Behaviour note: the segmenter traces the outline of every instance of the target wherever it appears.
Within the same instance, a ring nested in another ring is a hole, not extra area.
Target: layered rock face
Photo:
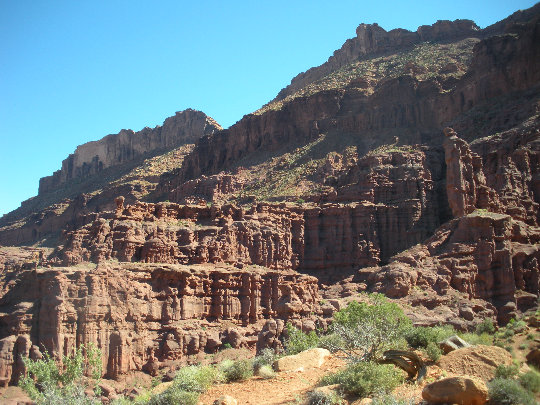
[[[291,80],[291,84],[280,91],[276,99],[280,100],[311,83],[320,79],[348,64],[358,59],[403,49],[421,42],[430,41],[458,40],[463,38],[480,37],[482,32],[472,20],[460,20],[450,21],[446,20],[437,22],[431,26],[425,25],[418,28],[415,33],[404,29],[395,29],[388,32],[377,24],[360,24],[356,30],[356,37],[346,41],[343,46],[332,55],[325,63],[320,66],[312,68],[305,72],[301,73]]]
[[[306,143],[325,133],[336,132],[353,136],[358,139],[358,151],[361,155],[383,144],[390,144],[397,135],[401,145],[422,144],[437,146],[443,142],[442,129],[450,124],[468,141],[496,132],[509,129],[535,113],[538,100],[538,92],[522,93],[539,85],[540,74],[534,64],[540,57],[540,51],[536,45],[540,40],[537,18],[526,24],[509,26],[505,34],[480,40],[474,47],[471,61],[466,74],[459,79],[447,79],[437,76],[421,81],[412,74],[383,80],[371,91],[364,91],[362,83],[353,80],[348,87],[322,91],[310,96],[295,98],[276,110],[269,110],[261,115],[248,115],[232,127],[214,136],[203,137],[189,156],[180,170],[163,177],[161,187],[162,192],[172,192],[170,198],[179,201],[179,195],[173,191],[186,182],[203,175],[213,175],[225,170],[233,170],[240,160],[257,151],[272,153],[291,143]],[[496,97],[503,105],[510,104],[511,108],[502,107],[499,116],[483,115]],[[505,97],[516,99],[513,106]],[[480,129],[477,120],[486,120]]]
[[[321,315],[316,278],[285,271],[278,272],[261,269],[241,270],[230,267],[216,267],[104,263],[73,268],[61,268],[19,271],[5,271],[12,282],[2,285],[3,297],[0,307],[0,380],[15,383],[22,368],[20,355],[38,357],[46,350],[53,355],[66,354],[80,344],[93,343],[101,349],[105,374],[112,378],[129,371],[150,368],[167,361],[186,361],[188,356],[206,352],[213,353],[226,343],[238,348],[256,342],[258,333],[268,318],[291,319]],[[223,321],[229,322],[228,328],[222,325]]]
[[[465,330],[487,316],[503,322],[535,304],[540,293],[539,261],[540,148],[539,93],[540,28],[537,13],[520,13],[505,23],[480,32],[471,21],[439,22],[414,33],[403,30],[386,32],[376,25],[360,25],[356,38],[347,42],[326,64],[298,77],[280,96],[284,101],[249,115],[225,131],[203,114],[190,110],[177,114],[157,129],[123,133],[80,147],[57,174],[43,181],[40,193],[52,197],[76,180],[97,178],[150,152],[198,139],[195,146],[135,169],[124,175],[137,181],[115,180],[101,188],[74,191],[69,200],[42,203],[48,207],[30,215],[25,227],[17,227],[18,216],[0,230],[0,243],[30,243],[47,233],[64,232],[54,253],[31,249],[0,250],[0,379],[14,383],[22,369],[20,354],[38,358],[44,348],[55,355],[66,354],[77,344],[93,342],[102,350],[104,369],[111,378],[131,370],[155,371],[175,361],[191,361],[196,354],[211,353],[228,343],[235,347],[279,348],[286,320],[308,331],[324,325],[341,301],[319,305],[319,285],[324,285],[324,298],[353,298],[360,291],[379,291],[403,303],[416,324],[450,323]],[[329,74],[348,72],[343,83],[289,97],[290,93]],[[452,52],[453,63],[424,66],[427,51]],[[285,188],[282,193],[262,193],[267,183]],[[448,42],[442,46],[414,47],[424,40]],[[302,193],[288,193],[287,187],[308,189]],[[370,62],[343,69],[354,60]],[[404,61],[403,70],[387,68]],[[411,50],[403,59],[398,49]],[[392,72],[386,77],[376,76],[381,71]]]
[[[255,264],[274,269],[293,269],[331,279],[339,278],[358,267],[378,265],[396,253],[423,240],[438,227],[447,207],[438,200],[436,183],[442,181],[425,149],[419,148],[406,151],[383,152],[370,155],[339,169],[326,167],[321,175],[333,172],[336,192],[321,197],[321,204],[310,203],[301,206],[289,203],[259,203],[248,209],[231,205],[200,206],[194,205],[185,206],[171,203],[120,205],[113,217],[103,216],[87,226],[67,234],[67,242],[61,254],[64,264],[75,264],[80,262],[110,260],[176,263],[235,263],[245,265]]]
[[[109,135],[98,141],[90,142],[77,147],[76,151],[62,162],[62,168],[51,176],[40,179],[39,195],[52,191],[73,179],[89,177],[98,173],[106,168],[121,164],[157,150],[171,149],[182,144],[193,143],[202,136],[211,134],[222,128],[214,120],[199,111],[189,109],[177,113],[172,117],[167,118],[162,125],[152,129],[147,127],[140,131],[122,130],[117,134]]]
[[[540,292],[540,231],[538,227],[539,203],[540,198],[536,184],[539,177],[540,138],[539,121],[533,120],[519,131],[514,130],[501,134],[499,138],[493,137],[475,142],[476,149],[484,153],[485,164],[481,156],[471,151],[471,147],[450,129],[446,129],[447,194],[455,219],[442,226],[428,239],[418,246],[397,255],[390,264],[379,269],[362,269],[358,277],[358,282],[365,282],[368,287],[392,297],[404,297],[412,293],[415,286],[432,291],[435,296],[443,297],[453,290],[463,293],[467,299],[481,299],[490,305],[475,305],[475,312],[489,310],[491,304],[500,322],[504,323],[516,315],[516,311],[526,309],[534,305]],[[420,298],[417,304],[434,305],[433,294],[426,294],[425,298]]]

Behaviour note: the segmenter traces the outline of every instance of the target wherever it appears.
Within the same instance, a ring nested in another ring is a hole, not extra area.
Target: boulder
[[[540,367],[540,346],[536,346],[536,347],[529,351],[529,352],[526,356],[526,360],[529,365],[532,365],[536,367]]]
[[[302,352],[295,355],[287,356],[281,358],[275,361],[273,365],[274,369],[279,372],[288,371],[303,371],[309,368],[319,368],[325,362],[326,358],[330,356],[330,352],[326,349],[318,348],[314,348]]]
[[[470,347],[471,345],[456,335],[454,335],[450,337],[441,342],[439,342],[439,346],[444,353],[447,354],[452,351],[462,348]]]
[[[479,379],[467,376],[459,376],[441,379],[425,386],[422,392],[422,398],[430,403],[441,404],[445,403],[466,405],[481,405],[486,403],[488,398],[488,390],[486,384]]]
[[[224,395],[214,401],[213,404],[214,405],[237,405],[238,403],[236,399],[231,396],[227,395]]]
[[[443,370],[456,375],[469,375],[480,379],[484,381],[488,381],[495,377],[495,371],[498,365],[512,365],[512,357],[505,349],[495,346],[476,345],[469,347],[455,350],[444,356],[439,360],[438,364]]]

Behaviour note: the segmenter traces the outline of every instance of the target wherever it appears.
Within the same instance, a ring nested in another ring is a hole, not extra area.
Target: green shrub
[[[152,396],[146,404],[149,405],[172,405],[170,404],[179,405],[197,405],[200,393],[196,392],[192,392],[186,391],[174,386],[174,383],[171,387],[160,394]]]
[[[523,343],[519,345],[519,350],[524,350],[528,348],[527,344]]]
[[[101,352],[91,343],[86,346],[82,345],[74,351],[72,355],[61,358],[62,370],[54,359],[46,351],[42,360],[32,360],[26,357],[21,358],[28,373],[20,379],[19,386],[38,404],[94,404],[101,403],[96,399],[89,398],[83,393],[87,387],[82,381],[85,373],[99,382],[102,373],[101,364]],[[99,394],[100,390],[96,383],[94,389],[95,393]]]
[[[503,378],[496,378],[487,384],[488,386],[490,402],[499,405],[534,405],[536,402],[532,394],[520,385],[517,381]]]
[[[391,394],[384,394],[386,395],[375,396],[372,401],[371,405],[415,405],[416,401],[413,399],[401,399],[397,398]]]
[[[520,333],[528,329],[526,322],[522,320],[517,321],[513,319],[512,319],[507,326],[507,329],[511,329],[516,333]]]
[[[330,334],[323,335],[319,337],[319,342],[318,346],[326,349],[333,353],[337,352],[340,348],[344,346],[342,338],[338,334],[334,333],[328,333]]]
[[[263,365],[257,369],[256,374],[260,377],[264,379],[270,379],[275,378],[276,374],[270,365]]]
[[[264,348],[253,360],[253,369],[256,371],[263,366],[267,365],[271,367],[272,366],[274,362],[279,357],[273,350],[269,348]]]
[[[534,340],[534,334],[530,333],[529,333],[526,338],[528,340]]]
[[[489,346],[493,344],[493,336],[487,333],[478,334],[474,333],[458,333],[459,336],[464,340],[472,345],[477,345],[479,344],[484,345],[488,345]]]
[[[122,395],[113,399],[110,403],[110,405],[132,405],[133,403],[131,400]]]
[[[247,379],[253,376],[253,362],[247,358],[243,360],[231,361],[225,361],[221,363],[220,368],[223,374],[225,381],[229,382],[236,381],[242,381]]]
[[[307,405],[335,405],[343,403],[342,399],[337,393],[333,392],[323,392],[319,390],[309,391],[307,398]]]
[[[405,315],[400,307],[396,304],[391,302],[381,294],[371,294],[366,297],[368,302],[352,302],[345,308],[335,313],[331,329],[341,340],[342,347],[339,348],[353,361],[370,361],[379,357],[384,350],[397,348],[406,331],[411,328],[411,322]]]
[[[220,379],[219,371],[215,368],[210,366],[188,366],[180,369],[176,374],[172,385],[177,391],[181,391],[201,393],[206,392],[211,385]]]
[[[503,332],[502,337],[507,339],[512,337],[516,334],[515,333],[513,329],[507,329]]]
[[[476,334],[481,335],[484,333],[490,334],[494,334],[496,330],[496,326],[491,318],[485,318],[481,323],[476,326]]]
[[[347,393],[363,397],[374,394],[389,393],[403,382],[403,374],[392,365],[361,361],[363,362],[353,363],[343,370],[334,374],[328,374],[321,379],[320,384],[323,385],[340,384],[342,389]]]
[[[429,343],[437,343],[455,334],[456,333],[452,326],[446,325],[448,326],[422,327],[417,327],[411,328],[405,332],[405,337],[409,345],[414,348],[427,348]]]
[[[435,362],[439,360],[442,355],[442,351],[437,343],[431,342],[429,342],[426,348],[426,353],[431,360]]]
[[[519,366],[516,362],[512,364],[507,366],[508,365],[500,365],[496,368],[495,373],[495,378],[506,378],[506,379],[515,377],[519,372]]]
[[[522,386],[529,391],[536,393],[540,392],[540,373],[537,371],[532,369],[524,374],[519,374],[519,381]]]
[[[293,355],[301,352],[318,346],[319,342],[319,338],[314,331],[307,333],[302,332],[289,323],[288,322],[286,326],[287,332],[287,337],[284,342],[285,350],[288,355]]]

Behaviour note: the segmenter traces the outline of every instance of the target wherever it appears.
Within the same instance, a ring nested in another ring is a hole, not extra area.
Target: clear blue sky
[[[125,128],[136,130],[161,124],[166,117],[186,108],[201,109],[226,128],[270,100],[300,72],[322,63],[349,38],[354,37],[357,24],[378,22],[384,29],[403,28],[414,30],[420,25],[433,23],[439,19],[472,18],[482,29],[517,10],[531,7],[536,2],[523,0],[439,1],[280,0],[210,1],[118,1],[0,0],[0,216],[16,208],[21,201],[37,194],[39,178],[50,174],[61,167],[61,161],[79,145]]]

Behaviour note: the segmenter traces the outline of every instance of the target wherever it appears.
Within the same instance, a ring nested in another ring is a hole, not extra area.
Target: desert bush
[[[172,386],[178,391],[194,392],[201,393],[206,392],[212,384],[221,379],[219,371],[215,368],[211,366],[188,366],[180,369],[175,375]]]
[[[507,378],[505,379],[516,377],[519,372],[519,366],[516,362],[512,364],[507,366],[507,365],[498,365],[495,371],[495,378]]]
[[[315,390],[309,392],[307,396],[307,405],[335,405],[343,403],[342,399],[337,393],[333,392],[327,393],[319,390]]]
[[[532,368],[531,370],[525,373],[519,375],[518,379],[521,385],[526,389],[531,392],[536,393],[540,392],[540,373]]]
[[[101,353],[92,343],[86,346],[82,345],[74,351],[72,355],[63,357],[58,364],[46,351],[42,360],[32,360],[26,357],[21,358],[28,373],[20,379],[19,385],[38,405],[43,404],[74,404],[96,404],[100,402],[83,394],[87,386],[83,384],[82,377],[86,374],[99,381],[102,373],[101,364]],[[97,395],[100,391],[96,383],[94,389]]]
[[[399,341],[404,335],[405,331],[411,328],[411,322],[404,314],[402,309],[396,304],[389,301],[381,294],[366,295],[367,302],[352,302],[345,308],[335,313],[331,329],[340,339],[341,349],[351,361],[370,361],[380,357],[383,351],[391,348],[394,349],[400,345]]]
[[[439,360],[442,355],[442,351],[438,345],[438,344],[433,342],[429,342],[426,348],[426,353],[431,360],[435,362]]]
[[[508,325],[507,324],[507,329],[512,329],[515,333],[519,333],[523,332],[528,329],[526,322],[523,320],[516,321],[515,319],[511,319]]]
[[[211,366],[188,366],[180,369],[176,374],[172,384],[168,389],[159,394],[151,396],[147,401],[137,401],[150,405],[166,405],[170,404],[185,405],[196,405],[200,394],[206,392],[212,384],[222,379],[220,372],[215,368]]]
[[[275,378],[276,374],[270,365],[263,365],[257,369],[255,374],[264,379],[270,379]]]
[[[318,346],[319,342],[319,338],[316,333],[312,331],[308,333],[305,333],[300,330],[296,328],[291,324],[287,323],[286,327],[287,333],[287,337],[284,342],[285,350],[288,355],[296,354],[301,352]]]
[[[132,405],[133,403],[131,400],[122,395],[113,399],[110,403],[110,405]]]
[[[490,403],[501,405],[534,405],[536,402],[532,394],[520,385],[518,381],[502,378],[496,378],[488,383]]]
[[[147,405],[168,405],[172,404],[179,405],[197,405],[200,393],[196,392],[191,392],[183,390],[173,384],[170,388],[159,394],[152,396],[146,404]]]
[[[446,325],[448,326],[421,327],[421,326],[408,329],[405,333],[405,337],[409,345],[414,348],[427,348],[430,343],[436,344],[441,341],[455,334],[456,333],[452,326]]]
[[[335,333],[328,333],[330,334],[323,335],[319,337],[319,342],[318,346],[326,349],[333,353],[334,353],[340,349],[343,345],[343,341],[341,337],[337,334]]]
[[[269,348],[264,348],[253,360],[253,369],[256,371],[261,368],[261,367],[266,365],[271,367],[276,359],[280,357],[279,355],[274,352],[275,351]]]
[[[458,337],[459,336],[464,340],[472,345],[482,344],[483,345],[488,345],[488,346],[493,344],[493,335],[486,333],[476,334],[478,333],[458,333]]]
[[[375,396],[372,401],[371,405],[413,405],[417,402],[413,399],[400,399],[391,394],[385,394],[383,395]]]
[[[484,333],[491,334],[491,335],[495,333],[496,329],[495,325],[492,319],[490,318],[485,318],[481,323],[477,325],[475,330],[476,334],[481,335]]]
[[[336,373],[326,375],[321,379],[320,384],[323,385],[340,384],[341,388],[347,393],[363,397],[374,394],[384,394],[390,392],[402,383],[403,379],[402,373],[392,365],[375,363],[370,361],[362,361],[360,362],[351,364],[345,369]]]
[[[242,381],[247,379],[253,376],[253,364],[252,360],[248,359],[242,359],[244,360],[230,361],[225,361],[221,363],[220,368],[223,374],[225,381],[229,382],[236,381]]]

